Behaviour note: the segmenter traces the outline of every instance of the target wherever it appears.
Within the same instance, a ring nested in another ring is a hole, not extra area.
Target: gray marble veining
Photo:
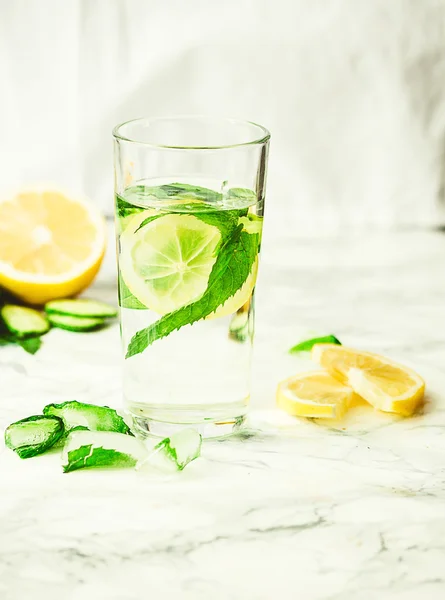
[[[315,600],[441,600],[445,595],[445,328],[445,235],[429,233],[371,234],[364,238],[268,241],[266,232],[263,263],[258,286],[257,331],[252,408],[248,429],[242,437],[204,443],[203,456],[178,475],[168,476],[131,471],[86,471],[63,475],[57,453],[22,461],[4,447],[0,452],[0,599],[5,600],[140,600],[157,595],[165,599],[266,600],[273,598]],[[288,356],[286,350],[296,341],[312,333],[335,333],[346,344],[384,353],[417,369],[427,381],[428,397],[423,413],[406,420],[356,407],[342,424],[293,419],[273,408],[276,382],[298,370],[313,368],[309,360]],[[0,348],[0,426],[41,410],[45,403],[73,399],[120,406],[119,334],[117,325],[87,336],[53,330],[45,339],[43,349],[33,358],[17,348]],[[113,259],[110,255],[92,295],[111,300],[115,296]]]

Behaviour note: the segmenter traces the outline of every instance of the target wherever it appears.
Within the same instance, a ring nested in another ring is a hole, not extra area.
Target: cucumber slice
[[[93,431],[95,432],[76,430],[69,434],[62,453],[62,464],[64,472],[68,472],[83,468],[101,468],[105,467],[122,468],[134,467],[139,462],[145,460],[148,452],[144,444],[136,438],[113,432]]]
[[[88,428],[89,430],[118,432],[123,434],[132,435],[130,429],[121,416],[114,409],[104,406],[98,406],[73,400],[58,404],[49,404],[44,407],[43,412],[44,415],[52,415],[62,419],[66,430],[69,431],[78,426],[82,426]]]
[[[86,299],[67,299],[65,300],[56,300],[48,302],[45,306],[45,311],[49,314],[55,314],[72,316],[77,317],[108,318],[117,317],[117,312],[116,308],[106,303],[98,301]]]
[[[326,336],[318,337],[303,341],[292,347],[289,351],[290,354],[296,354],[302,352],[309,352],[315,344],[334,344],[341,345],[341,342],[333,335],[328,335]]]
[[[102,326],[106,322],[101,318],[79,317],[67,315],[55,314],[48,314],[48,321],[54,326],[63,329],[76,332],[83,332],[95,330]]]
[[[167,438],[166,438],[156,445],[153,452],[148,458],[146,462],[155,467],[164,470],[182,470],[192,461],[199,457],[201,453],[202,441],[201,435],[195,429],[185,429]]]
[[[45,334],[49,330],[50,326],[47,318],[36,310],[22,306],[10,304],[6,304],[1,309],[1,316],[5,324],[9,331],[19,338],[23,338],[29,336]]]
[[[5,430],[5,445],[15,451],[23,459],[35,456],[44,452],[56,443],[62,436],[64,432],[64,426],[62,420],[56,416],[48,416],[39,415],[26,418],[12,424]]]

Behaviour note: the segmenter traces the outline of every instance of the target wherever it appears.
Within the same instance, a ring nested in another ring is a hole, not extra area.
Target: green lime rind
[[[69,431],[78,426],[83,426],[93,431],[103,431],[116,432],[132,436],[131,430],[121,415],[119,415],[116,410],[105,406],[99,406],[92,404],[84,403],[73,400],[62,403],[46,405],[43,410],[43,415],[53,415],[62,419],[66,430]]]
[[[301,352],[310,352],[314,345],[319,344],[334,344],[341,345],[341,342],[333,335],[328,335],[326,336],[318,337],[303,341],[292,347],[289,351],[290,354],[297,354]]]
[[[74,332],[86,332],[95,330],[101,327],[105,324],[105,320],[101,318],[85,317],[77,317],[68,315],[54,314],[49,314],[48,319],[52,326],[62,329]]]
[[[166,438],[156,445],[151,459],[149,459],[149,463],[157,467],[172,466],[177,470],[181,471],[191,462],[200,456],[202,445],[202,437],[195,429],[185,429],[167,438]]]
[[[51,448],[62,436],[64,432],[64,423],[59,417],[51,415],[35,415],[23,419],[8,426],[5,432],[5,443],[7,447],[15,451],[20,458],[24,459],[39,455]]]
[[[119,273],[118,284],[118,294],[119,306],[122,308],[136,309],[141,310],[148,308],[134,296],[126,285],[121,273]]]
[[[62,464],[64,473],[84,468],[129,468],[146,459],[148,452],[144,444],[136,438],[110,431],[85,431],[77,430],[69,433],[62,452]]]
[[[31,308],[23,306],[11,304],[5,304],[0,311],[1,317],[8,331],[18,338],[25,338],[31,336],[38,336],[47,332],[50,328],[50,324],[47,318],[41,313]]]
[[[62,315],[85,318],[98,318],[102,319],[109,318],[117,317],[117,310],[115,307],[103,302],[89,299],[61,299],[48,302],[45,306],[45,312],[50,315]]]

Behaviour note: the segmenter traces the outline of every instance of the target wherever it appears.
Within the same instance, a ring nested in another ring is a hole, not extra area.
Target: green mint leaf
[[[113,432],[86,431],[78,429],[69,433],[64,446],[62,456],[62,462],[64,473],[84,468],[102,468],[106,467],[119,468],[133,467],[140,461],[144,461],[148,453],[143,443],[135,438]]]
[[[209,206],[206,207],[202,205],[176,205],[172,211],[170,206],[167,212],[147,217],[139,226],[136,230],[135,233],[153,221],[165,215],[174,212],[191,214],[208,224],[218,227],[222,234],[224,240],[227,237],[238,223],[239,218],[243,218],[247,220],[248,209],[226,210],[222,211],[217,208]],[[224,218],[220,218],[223,213]]]
[[[4,346],[14,344],[16,343],[16,340],[13,335],[3,334],[4,333],[0,334],[0,346]]]
[[[217,258],[210,275],[207,290],[200,299],[171,313],[165,315],[148,327],[138,332],[132,337],[127,350],[126,358],[142,352],[155,341],[167,336],[175,330],[204,318],[213,312],[222,305],[241,288],[248,276],[258,253],[259,234],[246,234],[241,223],[233,230],[231,235],[223,244],[218,252]]]
[[[55,416],[36,415],[21,420],[10,425],[5,432],[5,443],[7,447],[13,450],[23,459],[35,456],[44,452],[54,445],[62,436],[64,432],[64,425],[62,420]]]
[[[18,339],[17,342],[27,353],[34,355],[40,348],[42,344],[42,341],[40,337],[34,337],[32,338]]]
[[[341,342],[333,335],[328,335],[326,336],[318,337],[303,341],[292,347],[289,351],[290,354],[296,354],[302,352],[309,352],[315,344],[334,344],[341,345]]]
[[[165,215],[161,211],[159,214],[150,216],[143,220],[142,222],[135,231],[135,233],[136,233],[141,229],[151,222]]]
[[[241,200],[246,203],[253,204],[257,202],[257,197],[256,193],[252,190],[247,188],[231,188],[227,191],[226,198],[232,201],[234,200],[239,202]]]
[[[123,198],[120,195],[116,194],[116,209],[118,217],[125,218],[131,215],[141,212],[144,208],[136,206],[127,201]]]
[[[202,202],[214,203],[220,201],[223,194],[207,188],[181,183],[173,183],[171,184],[163,185],[156,187],[149,187],[145,188],[146,193],[153,195],[161,199],[169,198],[180,199],[184,198],[198,200]]]
[[[238,227],[240,223],[240,219],[245,217],[247,215],[248,209],[238,209],[236,210],[217,210],[210,212],[195,213],[192,215],[209,225],[215,226],[220,230],[222,237],[221,243],[224,244],[233,233],[236,227]]]
[[[43,412],[44,415],[55,415],[63,420],[66,430],[69,431],[78,426],[84,426],[91,430],[113,432],[117,432],[131,436],[132,434],[128,426],[120,415],[115,410],[105,406],[97,406],[92,404],[82,403],[74,400],[58,404],[50,404],[44,407]]]

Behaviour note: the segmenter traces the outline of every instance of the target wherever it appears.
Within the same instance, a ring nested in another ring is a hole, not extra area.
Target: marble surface
[[[165,476],[132,471],[88,471],[62,474],[57,453],[22,461],[7,449],[0,450],[0,599],[5,600],[141,600],[158,596],[164,599],[267,600],[273,598],[315,600],[437,600],[445,598],[445,260],[445,233],[366,234],[356,237],[297,241],[268,239],[266,231],[258,294],[254,389],[249,429],[243,437],[205,443],[202,457],[180,474]],[[384,353],[417,369],[427,380],[428,400],[423,413],[405,421],[358,407],[342,424],[292,419],[274,409],[274,391],[278,380],[310,365],[308,360],[288,356],[286,350],[299,339],[314,333],[335,333],[346,344]],[[119,334],[117,325],[87,336],[54,330],[46,337],[41,351],[33,358],[17,348],[0,348],[0,426],[41,410],[43,404],[73,399],[120,406]],[[112,252],[92,295],[106,299],[115,298]]]

